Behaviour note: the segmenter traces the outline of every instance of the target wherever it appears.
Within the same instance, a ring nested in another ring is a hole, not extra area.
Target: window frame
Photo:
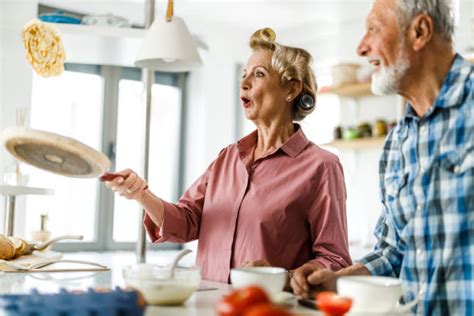
[[[111,170],[115,170],[115,146],[117,139],[118,104],[119,90],[119,83],[121,79],[125,79],[141,81],[141,70],[137,68],[102,65],[89,65],[66,63],[65,71],[70,71],[96,74],[103,77],[103,101],[101,150],[107,155],[111,162]],[[84,251],[103,251],[134,250],[137,242],[118,242],[113,240],[114,196],[112,191],[99,183],[96,188],[99,190],[95,213],[95,232],[96,240],[89,242],[71,242],[56,244],[54,250],[63,252]],[[178,200],[184,186],[186,139],[186,121],[187,117],[186,92],[187,73],[170,73],[154,72],[154,82],[156,83],[178,87],[181,91],[180,111],[181,111],[180,119],[178,155],[179,159],[178,166],[176,171],[177,177],[170,185],[174,186],[174,199]],[[179,249],[183,247],[179,244],[169,243],[154,244],[147,240],[147,249]],[[136,225],[143,225],[137,221]]]

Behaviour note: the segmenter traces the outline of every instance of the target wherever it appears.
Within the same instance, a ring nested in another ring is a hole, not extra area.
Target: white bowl
[[[126,286],[139,290],[143,295],[147,303],[153,305],[178,305],[184,303],[199,287],[201,279],[200,270],[198,267],[188,268],[176,268],[174,279],[170,277],[169,269],[159,266],[151,264],[137,264],[128,266],[123,269],[123,275],[125,280]]]
[[[287,273],[285,269],[277,267],[251,267],[247,268],[242,268],[232,269],[230,275],[230,279],[232,284],[234,288],[238,288],[245,287],[251,285],[256,285],[261,287],[265,290],[272,295],[276,294],[282,291],[286,283]]]

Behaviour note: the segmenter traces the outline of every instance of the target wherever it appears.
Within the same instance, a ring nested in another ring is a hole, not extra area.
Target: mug
[[[237,268],[231,269],[230,276],[231,283],[234,288],[240,288],[252,285],[255,285],[259,286],[272,296],[276,295],[283,290],[286,282],[287,272],[285,269],[278,267],[249,267],[247,268]]]
[[[394,314],[407,312],[418,303],[418,296],[412,301],[404,305],[398,303],[402,295],[401,282],[398,278],[375,276],[345,276],[337,278],[337,290],[339,295],[351,298],[353,301],[350,313],[358,313],[363,314],[372,313],[381,314],[386,313]]]

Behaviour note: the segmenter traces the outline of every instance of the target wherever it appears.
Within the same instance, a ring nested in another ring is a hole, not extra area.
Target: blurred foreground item
[[[69,292],[63,289],[58,294],[41,294],[34,288],[30,294],[14,294],[0,295],[0,311],[1,315],[9,316],[32,315],[36,315],[40,316],[53,315],[71,316],[76,315],[140,316],[144,314],[145,305],[140,293],[132,290],[124,290],[118,288],[111,290],[90,289],[86,292]]]

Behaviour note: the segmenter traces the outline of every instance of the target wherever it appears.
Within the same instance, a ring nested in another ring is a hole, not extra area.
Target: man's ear
[[[303,85],[302,81],[296,80],[290,80],[292,81],[288,82],[288,92],[287,94],[289,97],[290,95],[292,100],[296,98],[302,91],[303,89]]]
[[[433,35],[434,27],[433,22],[431,17],[425,14],[418,14],[412,21],[409,28],[408,35],[411,46],[413,50],[418,51],[424,48],[431,39]]]

